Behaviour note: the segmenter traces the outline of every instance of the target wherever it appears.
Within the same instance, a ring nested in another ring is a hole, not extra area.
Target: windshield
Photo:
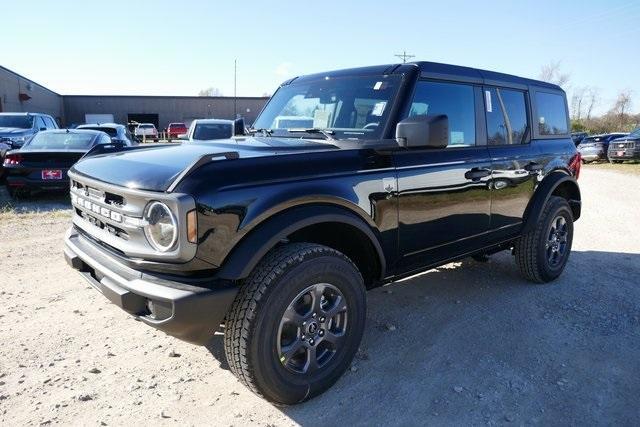
[[[351,76],[349,77],[327,78],[320,80],[294,83],[282,87],[276,92],[253,125],[257,129],[271,129],[274,135],[283,136],[300,137],[298,133],[290,133],[286,129],[299,128],[315,128],[334,131],[337,138],[350,139],[375,139],[380,138],[388,117],[400,83],[400,76]],[[322,136],[312,135],[315,139]]]
[[[34,136],[28,145],[29,148],[47,150],[71,150],[86,149],[90,148],[95,137],[95,134],[90,133],[86,134],[74,133],[52,133],[40,132]]]
[[[232,128],[231,124],[219,123],[202,123],[196,125],[193,135],[193,139],[200,140],[207,140],[226,139],[232,137]]]
[[[154,128],[154,125],[152,124],[141,124],[137,127],[144,129],[149,129]]]
[[[82,129],[93,130],[99,131],[103,132],[107,134],[111,137],[116,137],[117,135],[117,129],[108,127],[82,127]]]
[[[627,136],[634,138],[640,138],[640,128],[637,128],[631,133]]]
[[[32,128],[34,119],[33,116],[23,115],[18,115],[14,116],[8,115],[0,115],[0,128],[5,127],[11,128],[30,129]]]

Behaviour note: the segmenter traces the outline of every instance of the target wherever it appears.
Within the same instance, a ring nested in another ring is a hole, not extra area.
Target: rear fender
[[[574,221],[580,217],[581,207],[581,197],[579,187],[574,177],[564,172],[557,171],[547,175],[537,187],[533,196],[525,212],[525,224],[521,233],[524,234],[534,229],[536,225],[539,221],[545,206],[550,197],[556,192],[559,195],[566,198],[570,205],[574,216]]]

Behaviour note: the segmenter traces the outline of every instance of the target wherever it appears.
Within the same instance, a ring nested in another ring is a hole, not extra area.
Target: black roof
[[[455,65],[424,61],[401,64],[392,64],[372,66],[339,70],[302,76],[291,79],[283,84],[287,84],[295,80],[313,80],[325,77],[336,77],[352,75],[365,75],[398,74],[406,71],[408,67],[417,67],[422,75],[426,77],[440,78],[453,77],[476,83],[506,83],[517,86],[523,86],[534,85],[542,88],[546,88],[559,91],[564,91],[558,85],[538,80],[530,79],[508,74]]]

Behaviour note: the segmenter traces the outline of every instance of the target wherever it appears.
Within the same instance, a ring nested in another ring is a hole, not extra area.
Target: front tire
[[[349,366],[357,350],[363,334],[366,314],[366,295],[362,277],[354,264],[343,254],[325,246],[306,243],[290,243],[272,250],[258,265],[245,281],[226,318],[225,333],[225,353],[231,370],[243,384],[257,394],[277,404],[294,404],[310,399],[332,386]]]
[[[573,215],[567,200],[561,197],[551,196],[547,203],[536,227],[531,231],[521,236],[515,244],[515,259],[522,275],[527,279],[536,283],[546,283],[554,280],[562,273],[570,255],[573,235]]]

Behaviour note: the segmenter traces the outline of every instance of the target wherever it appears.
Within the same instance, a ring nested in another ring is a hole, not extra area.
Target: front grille
[[[610,150],[620,149],[635,148],[635,142],[633,141],[623,141],[619,142],[611,142],[609,146]]]
[[[185,262],[193,258],[198,246],[186,241],[186,225],[178,220],[178,241],[172,250],[160,253],[150,244],[145,234],[144,210],[150,201],[159,201],[165,203],[177,218],[186,218],[187,213],[195,208],[195,202],[190,195],[140,190],[123,187],[80,176],[72,170],[69,174],[71,182],[70,194],[74,210],[73,224],[85,234],[91,236],[92,240],[104,248],[117,251],[129,258],[143,260]]]

